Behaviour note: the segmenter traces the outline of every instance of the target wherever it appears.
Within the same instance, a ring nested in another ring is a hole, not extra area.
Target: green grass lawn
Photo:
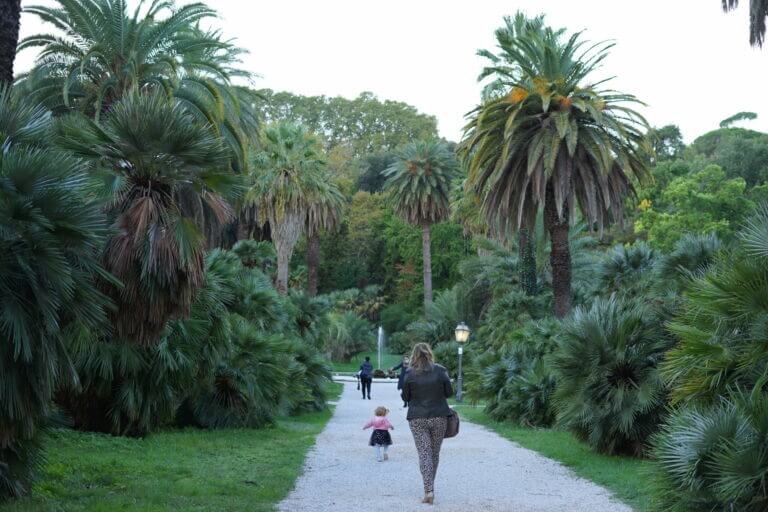
[[[650,461],[624,457],[600,455],[591,450],[588,445],[578,441],[571,433],[555,430],[523,428],[510,423],[497,422],[488,417],[481,408],[462,404],[456,406],[462,417],[470,421],[485,426],[506,438],[547,457],[558,461],[578,475],[594,482],[612,491],[615,496],[639,512],[649,512],[653,510],[651,497]]]
[[[106,435],[63,430],[52,432],[47,442],[47,460],[31,497],[0,507],[1,512],[46,512],[73,511],[114,512],[118,511],[167,512],[224,510],[231,511],[269,511],[290,491],[301,472],[306,453],[332,414],[331,410],[294,417],[281,417],[274,428],[255,430],[240,429],[207,431],[190,429],[160,432],[143,439],[116,438]],[[342,384],[330,384],[329,397],[336,400],[342,391]]]
[[[357,372],[365,357],[369,356],[375,369],[377,365],[377,351],[372,351],[370,352],[363,352],[355,356],[353,356],[349,362],[332,362],[332,368],[334,372]],[[398,355],[386,353],[382,353],[382,369],[388,369],[397,365],[402,361],[402,355]]]

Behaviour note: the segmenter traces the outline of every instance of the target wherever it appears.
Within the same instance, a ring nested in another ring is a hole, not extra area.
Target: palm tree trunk
[[[289,265],[292,253],[292,251],[286,244],[275,241],[277,256],[277,271],[276,288],[279,294],[286,295],[288,289],[289,269]]]
[[[431,238],[430,225],[426,223],[422,225],[422,239],[423,261],[424,298],[425,310],[426,315],[428,305],[433,301],[432,281],[431,258]]]
[[[315,231],[309,238],[308,242],[307,257],[308,276],[307,285],[307,292],[309,296],[316,296],[318,287],[318,271],[320,256],[320,241],[319,234]]]
[[[0,87],[5,83],[12,83],[14,77],[13,68],[19,36],[21,5],[21,0],[0,0]]]
[[[563,215],[559,217],[556,206],[553,186],[547,184],[544,212],[544,220],[546,228],[549,233],[551,242],[550,262],[552,270],[552,282],[554,302],[554,313],[559,319],[567,316],[571,308],[571,262],[569,246],[569,239],[568,204],[564,204]]]
[[[537,283],[536,264],[536,259],[534,249],[533,237],[527,228],[523,228],[519,230],[518,236],[521,286],[526,294],[530,296],[536,295],[538,291]]]
[[[276,289],[281,295],[286,295],[288,290],[289,266],[291,257],[294,249],[302,230],[304,216],[302,212],[294,211],[285,213],[279,220],[273,217],[270,220],[270,224],[273,228],[273,238],[277,255],[277,272]]]

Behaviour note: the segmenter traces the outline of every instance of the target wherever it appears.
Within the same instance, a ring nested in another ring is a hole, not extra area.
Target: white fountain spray
[[[378,331],[377,347],[378,351],[378,364],[377,368],[382,369],[381,362],[382,354],[382,350],[384,339],[384,331],[382,326],[379,326]]]

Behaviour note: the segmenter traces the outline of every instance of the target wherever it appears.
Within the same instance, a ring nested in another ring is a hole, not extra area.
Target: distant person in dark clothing
[[[367,394],[367,399],[371,400],[371,387],[373,376],[373,367],[370,361],[370,357],[366,355],[365,360],[361,365],[358,374],[360,379],[362,392],[362,398],[365,399]]]
[[[397,387],[398,390],[402,390],[405,377],[407,371],[410,364],[410,358],[407,356],[403,356],[402,362],[390,370],[393,371],[400,370]],[[404,402],[403,407],[408,407],[408,402]]]

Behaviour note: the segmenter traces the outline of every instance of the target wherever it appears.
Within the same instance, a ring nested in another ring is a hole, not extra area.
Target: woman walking
[[[434,363],[433,352],[427,343],[419,343],[414,347],[410,362],[410,366],[405,375],[401,394],[402,398],[409,406],[407,418],[415,443],[419,459],[420,470],[422,474],[425,494],[422,503],[432,504],[434,500],[434,482],[439,460],[439,453],[447,426],[447,418],[451,412],[446,399],[453,394],[451,383],[445,368]]]

